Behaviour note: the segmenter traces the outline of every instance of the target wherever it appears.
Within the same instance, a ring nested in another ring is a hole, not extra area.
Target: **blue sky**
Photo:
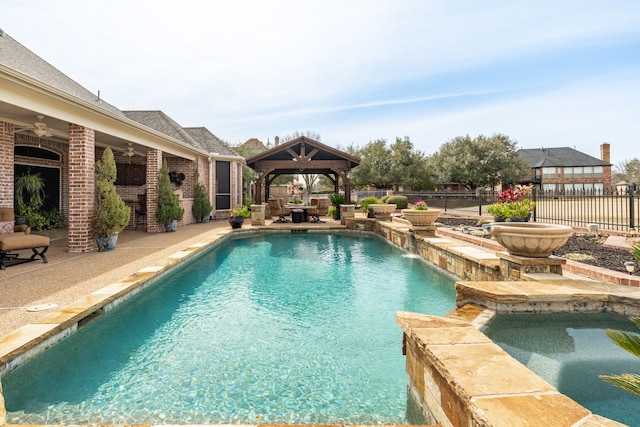
[[[123,110],[162,110],[184,126],[204,126],[233,145],[254,137],[266,142],[299,131],[320,133],[322,142],[332,146],[364,145],[373,140],[408,136],[417,148],[429,155],[454,136],[502,133],[517,141],[520,148],[570,146],[598,158],[600,143],[611,143],[613,164],[640,156],[640,1],[555,1],[303,0],[241,1],[43,0],[3,0],[0,28],[92,92]]]

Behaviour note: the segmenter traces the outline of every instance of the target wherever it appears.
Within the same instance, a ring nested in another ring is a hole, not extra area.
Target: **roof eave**
[[[0,86],[0,97],[5,102],[71,123],[80,124],[106,134],[175,155],[193,160],[196,155],[210,155],[204,150],[190,146],[178,140],[125,117],[99,107],[10,68],[0,64],[0,80],[4,81]]]

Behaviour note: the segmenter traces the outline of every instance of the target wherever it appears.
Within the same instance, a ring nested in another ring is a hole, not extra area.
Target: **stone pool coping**
[[[248,229],[233,230],[221,229],[203,237],[202,242],[192,244],[151,266],[146,267],[127,277],[106,286],[62,308],[49,312],[39,319],[0,338],[0,375],[45,348],[91,319],[144,287],[173,268],[221,241],[233,233],[250,233],[270,231],[277,232],[290,231],[282,228],[255,227]],[[535,294],[546,303],[550,303],[549,295],[539,291],[545,285],[555,286],[551,295],[565,295],[561,298],[563,303],[571,303],[570,294],[561,292],[574,292],[579,288],[567,287],[567,279],[557,285],[545,280],[527,283],[534,284],[538,291],[527,294],[525,288],[517,288],[516,282],[503,282],[509,285],[490,286],[499,282],[470,281],[475,285],[462,285],[460,281],[456,284],[470,298],[474,298],[474,303],[479,304],[483,301],[490,305],[491,301],[512,304],[514,298],[530,305]],[[438,236],[422,239],[429,244],[474,264],[482,276],[482,270],[495,272],[499,267],[499,258],[491,247],[482,248],[459,239]],[[445,320],[450,321],[452,316],[465,320],[471,327],[486,319],[488,311],[483,308],[472,308],[461,300],[458,309]],[[447,344],[461,350],[468,349],[463,360],[475,361],[474,368],[482,368],[485,359],[474,358],[472,349],[482,347],[463,347],[474,343],[456,342],[449,336]],[[456,262],[433,262],[458,277],[468,277],[467,264],[461,271]],[[619,292],[617,303],[638,305],[639,297],[630,293]],[[397,232],[409,233],[404,224],[363,221],[384,228],[390,227]],[[580,294],[587,298],[603,300],[613,288],[601,288],[597,297],[595,291]],[[598,424],[580,424],[585,425],[622,425],[595,415],[589,415],[588,420],[598,420]],[[367,230],[368,226],[354,228],[361,231],[372,231],[395,244],[403,246],[378,229]],[[0,388],[0,425],[6,424],[6,414]],[[402,329],[408,337],[417,329],[406,321]],[[475,332],[465,329],[465,333],[482,340]],[[450,333],[452,328],[443,328],[438,334]],[[593,281],[579,286],[593,286]],[[454,335],[463,329],[453,328]],[[447,372],[446,365],[442,364],[443,373]],[[469,402],[474,403],[473,396],[469,395]],[[441,425],[467,425],[463,424],[450,424],[446,422]],[[535,375],[523,367],[527,371],[526,376]],[[483,400],[483,402],[495,402],[495,400]],[[338,226],[332,229],[345,229]],[[634,289],[626,287],[630,292]]]
[[[473,305],[468,305],[455,310],[444,317],[431,316],[398,311],[396,319],[403,331],[403,353],[407,358],[407,369],[410,379],[410,391],[416,400],[429,410],[428,417],[439,421],[442,426],[575,426],[590,427],[621,426],[625,425],[591,412],[556,389],[512,357],[477,329],[473,323],[480,318],[480,324],[492,316],[487,310]]]

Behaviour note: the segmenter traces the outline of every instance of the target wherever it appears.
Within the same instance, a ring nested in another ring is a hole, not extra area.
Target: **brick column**
[[[94,130],[70,123],[69,128],[69,174],[68,178],[69,192],[68,237],[68,252],[88,252],[94,250],[95,245],[93,237],[92,225],[94,205],[94,194],[95,134]]]
[[[0,121],[0,207],[9,207],[13,208],[14,204],[14,128],[13,124]]]
[[[158,177],[159,171],[162,166],[162,151],[150,148],[147,148],[146,182],[147,190],[147,232],[159,232],[164,231],[164,225],[158,222],[155,217],[158,193],[157,194]]]

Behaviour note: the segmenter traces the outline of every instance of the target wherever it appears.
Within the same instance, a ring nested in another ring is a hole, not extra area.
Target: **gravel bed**
[[[626,273],[624,262],[635,260],[630,250],[606,247],[602,244],[606,241],[606,236],[601,234],[598,238],[592,234],[575,233],[561,248],[554,252],[554,255],[591,265]],[[456,227],[462,225],[466,227],[475,227],[477,224],[477,220],[472,218],[446,217],[439,217],[437,222],[448,227]]]

